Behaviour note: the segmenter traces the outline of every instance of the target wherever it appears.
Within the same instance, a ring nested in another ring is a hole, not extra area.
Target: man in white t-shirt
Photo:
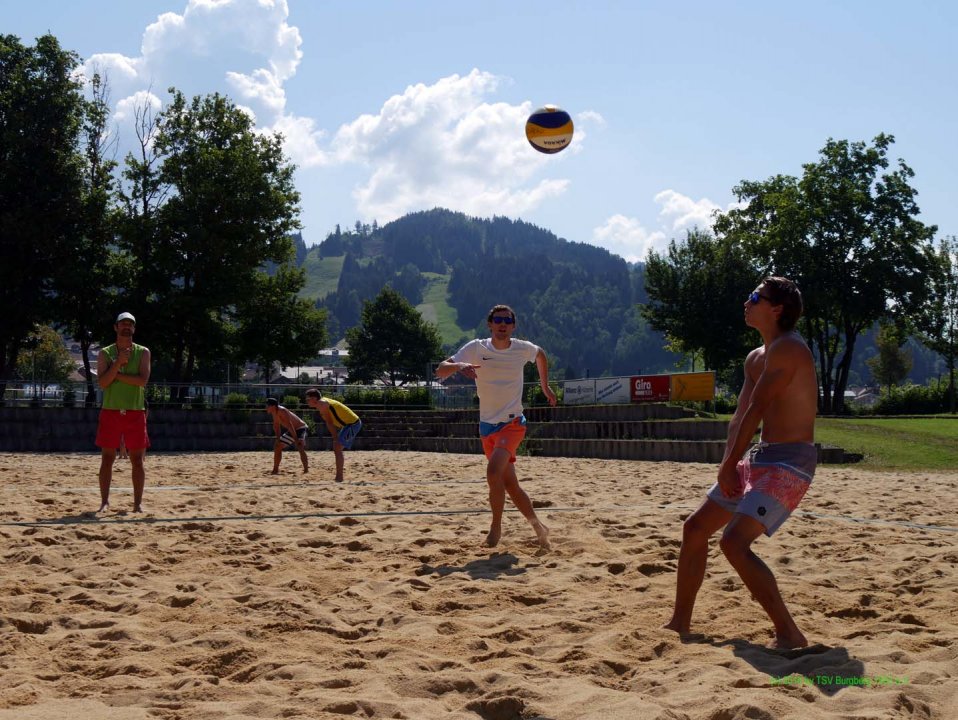
[[[551,406],[556,406],[556,397],[548,384],[548,361],[542,349],[533,343],[511,338],[517,326],[515,312],[507,305],[497,305],[488,312],[487,323],[492,337],[471,341],[437,367],[436,374],[441,380],[457,372],[476,381],[480,405],[480,431],[484,452],[488,460],[487,473],[492,520],[486,543],[491,548],[499,543],[506,494],[534,528],[541,550],[549,550],[549,531],[539,520],[528,496],[519,484],[515,471],[516,451],[526,433],[526,421],[522,408],[523,369],[526,362],[536,362],[541,388]]]

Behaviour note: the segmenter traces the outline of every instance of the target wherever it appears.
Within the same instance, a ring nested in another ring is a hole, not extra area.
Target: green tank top
[[[329,405],[330,412],[333,418],[334,425],[339,428],[355,423],[360,418],[350,408],[341,402],[331,398],[323,398]]]
[[[145,388],[124,383],[116,380],[103,390],[102,409],[129,410],[145,410]],[[138,375],[142,354],[146,347],[134,343],[131,357],[129,361],[119,372],[128,375]],[[102,350],[113,363],[117,360],[117,347],[115,343]]]

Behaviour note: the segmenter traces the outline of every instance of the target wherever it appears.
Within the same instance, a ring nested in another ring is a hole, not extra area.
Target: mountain
[[[363,300],[372,299],[387,282],[417,307],[426,319],[437,324],[444,341],[451,351],[470,338],[487,335],[485,317],[490,307],[501,302],[515,308],[519,322],[516,336],[530,339],[545,348],[558,378],[590,375],[648,373],[673,369],[678,357],[663,349],[663,337],[651,330],[640,316],[635,305],[644,300],[644,265],[632,265],[603,249],[583,243],[570,242],[532,224],[503,217],[475,218],[441,208],[407,215],[383,226],[357,224],[353,230],[344,232],[338,227],[317,246],[308,249],[300,263],[308,275],[303,294],[329,310],[331,337],[341,337],[346,329],[359,323]]]

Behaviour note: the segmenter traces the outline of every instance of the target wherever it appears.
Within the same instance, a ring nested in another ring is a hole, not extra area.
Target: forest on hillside
[[[556,378],[665,372],[691,368],[689,359],[665,349],[668,343],[663,335],[649,327],[638,308],[647,302],[644,263],[631,264],[606,250],[583,243],[571,242],[533,224],[503,217],[483,219],[441,209],[410,214],[383,226],[357,224],[348,232],[338,227],[319,244],[308,249],[300,235],[294,238],[297,261],[309,274],[322,264],[341,269],[337,277],[327,281],[328,292],[317,298],[317,307],[328,309],[329,336],[335,340],[359,323],[363,302],[374,298],[385,285],[390,285],[414,306],[423,303],[429,276],[440,276],[447,282],[444,300],[454,314],[461,336],[447,341],[449,351],[466,340],[486,334],[485,313],[499,301],[513,306],[519,316],[518,336],[530,339],[548,350]],[[912,340],[907,346],[914,360],[911,378],[920,383],[942,372],[938,356]],[[852,371],[854,385],[870,381],[870,372],[864,361],[876,354],[874,330],[863,335]],[[741,322],[738,316],[725,319],[729,323]]]

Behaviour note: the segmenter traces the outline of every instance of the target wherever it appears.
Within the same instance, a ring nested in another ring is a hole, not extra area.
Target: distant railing
[[[341,400],[352,407],[363,408],[402,407],[412,409],[466,409],[479,407],[474,384],[442,384],[437,382],[401,387],[374,385],[333,385],[290,383],[171,383],[150,381],[146,389],[147,404],[151,407],[216,408],[246,408],[263,406],[267,397],[274,397],[282,403],[296,407],[306,407],[305,390],[315,387],[324,395]],[[10,381],[3,396],[3,406],[99,407],[102,401],[102,390],[96,385],[92,396],[88,398],[88,385],[84,382],[56,383]],[[524,404],[528,407],[547,404],[537,382],[524,384]],[[561,396],[561,389],[554,383],[552,388]]]

